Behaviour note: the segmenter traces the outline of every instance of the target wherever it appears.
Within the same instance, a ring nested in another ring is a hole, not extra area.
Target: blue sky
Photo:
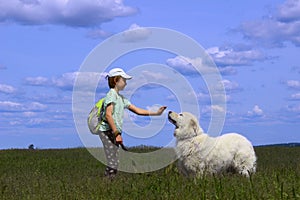
[[[137,30],[131,42],[147,36],[147,27],[158,27],[174,30],[186,35],[200,44],[214,61],[222,76],[222,82],[226,91],[226,118],[222,133],[229,132],[237,132],[243,134],[255,145],[300,141],[300,61],[299,57],[300,39],[300,1],[295,0],[215,1],[205,1],[193,0],[176,2],[169,0],[162,1],[106,0],[14,0],[8,1],[0,0],[0,148],[27,148],[31,143],[40,148],[66,148],[84,146],[77,132],[73,118],[72,102],[73,84],[83,62],[94,48],[113,35],[127,30]],[[178,56],[163,52],[145,50],[122,56],[107,67],[121,66],[127,71],[133,70],[135,66],[151,63],[157,63],[172,68],[184,76],[191,84],[196,96],[200,114],[200,123],[204,130],[208,129],[212,108],[207,88],[200,76],[195,77],[189,70],[189,66]],[[138,88],[131,97],[131,102],[140,107],[151,108],[156,104],[167,105],[169,110],[181,112],[180,103],[174,98],[177,94],[160,85],[137,87],[134,79],[129,82],[124,92],[125,97],[132,88]],[[159,118],[138,117],[126,113],[125,122],[129,119],[142,126],[145,132],[150,133],[151,129],[147,128],[147,124],[154,122],[162,123],[163,127],[157,134],[142,138],[137,138],[125,133],[125,144],[132,146],[141,144],[163,146],[172,140],[173,127],[166,119],[166,114]],[[150,67],[142,73],[158,83],[169,75]],[[103,79],[96,96],[99,97],[108,90]],[[101,141],[96,137],[88,134],[97,144]]]

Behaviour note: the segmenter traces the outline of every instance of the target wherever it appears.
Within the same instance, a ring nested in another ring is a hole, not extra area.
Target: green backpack
[[[105,97],[103,97],[97,102],[90,112],[88,116],[87,123],[88,123],[88,127],[91,133],[94,134],[99,134],[99,128],[100,124],[103,120],[104,116],[103,117],[104,112],[104,108],[103,104],[105,100]]]

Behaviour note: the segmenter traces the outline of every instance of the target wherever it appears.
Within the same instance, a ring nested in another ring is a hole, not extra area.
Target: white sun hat
[[[107,76],[110,77],[120,76],[124,78],[129,80],[130,79],[133,77],[125,73],[123,69],[119,68],[114,68],[109,71]]]

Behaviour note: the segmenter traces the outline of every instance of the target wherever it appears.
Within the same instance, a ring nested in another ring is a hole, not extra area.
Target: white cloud
[[[287,105],[280,110],[280,115],[279,117],[280,121],[296,124],[299,123],[300,119],[300,103],[296,104]]]
[[[25,103],[21,103],[9,101],[0,101],[0,111],[7,112],[25,112],[36,111],[34,112],[40,111],[44,111],[47,107],[47,106],[38,102]]]
[[[290,88],[293,89],[295,89],[299,90],[300,88],[300,81],[294,80],[290,80],[286,81],[286,85]]]
[[[183,56],[176,56],[176,57],[168,59],[167,61],[167,65],[168,64],[171,66],[177,67],[181,67],[186,69],[187,68],[192,71],[194,71],[194,69],[189,61],[192,60],[188,58]]]
[[[237,82],[228,80],[226,79],[224,79],[221,81],[217,84],[216,83],[216,88],[217,90],[221,90],[222,88],[226,88],[225,89],[227,93],[232,92],[240,92],[242,89]]]
[[[25,112],[23,113],[24,117],[31,117],[36,116],[36,113],[35,112],[27,111],[29,112]]]
[[[71,94],[56,93],[58,94],[49,93],[46,91],[42,92],[41,92],[35,95],[33,95],[29,97],[28,98],[29,101],[38,102],[45,104],[57,104],[61,105],[66,104],[71,104],[72,100],[72,96],[69,95]]]
[[[226,80],[222,80],[222,82],[224,85],[226,90],[235,90],[239,88],[239,84],[235,82],[230,81],[225,79]]]
[[[37,77],[29,77],[25,78],[25,83],[29,85],[36,86],[46,86],[50,84],[50,80],[48,78],[39,76]]]
[[[0,84],[0,93],[11,94],[17,91],[16,90],[13,86],[12,86],[4,84]]]
[[[223,94],[218,92],[212,93],[208,93],[200,92],[196,93],[193,91],[194,92],[189,92],[185,94],[185,98],[188,103],[189,98],[190,99],[194,99],[195,97],[198,101],[200,106],[201,105],[211,105],[211,99],[213,99],[216,104],[220,103],[222,104],[225,100],[228,104],[231,99],[232,98],[228,95],[223,96],[225,95]],[[176,101],[178,100],[175,95],[172,94],[168,96],[167,95],[166,100],[171,101]]]
[[[253,109],[253,113],[257,114],[255,115],[261,115],[259,116],[263,115],[263,110],[261,108],[260,109],[258,105],[255,105]]]
[[[146,108],[147,110],[155,112],[155,111],[160,110],[158,109],[162,106],[160,105],[156,105],[158,104],[154,105],[148,106]]]
[[[52,81],[52,85],[56,86],[56,87],[68,89],[72,89],[76,78],[76,76],[79,74],[76,72],[72,73],[66,73],[62,74],[62,76],[57,78],[53,78]],[[89,80],[88,77],[87,80]]]
[[[148,28],[140,27],[140,26],[136,24],[132,24],[129,28],[129,29],[123,32],[122,38],[122,42],[136,42],[146,40],[151,34],[151,30],[147,29]]]
[[[207,106],[203,106],[201,110],[201,116],[206,117],[211,117],[212,112],[216,112],[220,114],[222,114],[226,112],[226,110],[224,109],[225,108],[219,105],[205,105]]]
[[[166,99],[168,101],[176,101],[177,99],[175,95],[173,94],[166,96],[165,100]]]
[[[151,89],[155,88],[160,87],[159,84],[154,84],[157,83],[168,82],[170,79],[167,75],[160,72],[154,71],[142,70],[144,71],[138,72],[140,73],[131,80],[130,81],[130,85],[129,83],[126,87],[126,90],[124,91],[125,95],[126,93],[134,88],[138,88],[142,86],[143,86],[143,89]]]
[[[197,96],[198,101],[208,103],[210,103],[211,98],[210,94],[201,92],[200,92],[196,94],[196,98]],[[191,92],[187,94],[188,96],[195,95],[195,93]]]
[[[46,109],[47,107],[47,106],[38,102],[31,102],[31,103],[27,105],[28,104],[23,105],[25,106],[25,110],[36,111],[41,111]]]
[[[202,60],[201,58],[197,58],[193,59],[182,56],[175,56],[177,57],[167,59],[167,65],[174,68],[175,69],[184,74],[189,75],[197,74],[198,72],[193,66],[193,65],[197,66],[198,69],[200,69],[201,73],[216,73],[219,69],[219,71],[221,74],[222,75],[233,75],[237,73],[237,72],[233,67],[229,66],[220,68],[207,67],[206,68],[204,64],[202,64]]]
[[[238,49],[236,50],[230,47],[226,47],[222,48],[218,47],[211,47],[206,50],[208,54],[210,54],[215,62],[217,66],[234,66],[247,65],[251,65],[256,61],[262,61],[267,59],[267,58],[261,51],[252,49]]]
[[[212,105],[211,108],[213,110],[221,113],[225,112],[225,111],[224,107],[217,105]]]
[[[299,115],[300,111],[300,104],[296,105],[291,105],[287,106],[287,111],[290,112],[295,113]]]
[[[100,84],[105,78],[103,78],[107,75],[104,73],[90,72],[68,72],[70,73],[65,73],[58,77],[54,77],[50,78],[38,76],[39,77],[29,77],[25,78],[25,84],[33,86],[50,86],[62,89],[63,90],[72,90],[75,82],[76,78],[80,77],[80,83],[79,87],[83,89],[86,89],[94,87],[94,84],[98,79],[100,76],[100,80],[99,86],[105,87],[102,85],[104,84]]]
[[[277,18],[282,21],[296,21],[300,19],[300,1],[298,0],[287,0],[287,1],[282,4],[283,5],[278,6]]]
[[[188,75],[195,75],[199,74],[198,69],[201,73],[205,74],[214,73],[218,73],[219,71],[216,67],[212,66],[208,66],[204,63],[202,58],[199,57],[195,58],[190,58],[182,56],[175,56],[177,57],[167,59],[166,63],[171,67],[172,67],[176,70],[177,70],[183,74]]]
[[[112,34],[101,29],[97,29],[95,30],[89,31],[86,36],[89,38],[93,39],[106,38],[112,35]]]
[[[221,75],[225,76],[230,75],[236,75],[237,74],[237,70],[233,67],[231,66],[227,66],[225,67],[219,68]]]
[[[202,104],[211,104],[211,100],[213,99],[215,103],[224,103],[224,101],[229,102],[231,98],[229,95],[213,91],[215,92],[209,93],[205,93],[201,92],[197,93],[196,96],[201,105]],[[195,95],[194,93],[189,93],[186,95],[193,97],[192,95]]]
[[[297,94],[292,94],[290,98],[290,100],[300,100],[300,93],[295,93]]]
[[[197,71],[192,65],[189,61],[191,59],[181,56],[176,56],[176,57],[168,59],[167,58],[166,64],[170,66],[182,73],[185,74],[193,74],[197,73]]]
[[[299,46],[300,44],[300,40],[299,36],[300,32],[300,22],[287,23],[278,21],[274,21],[273,19],[269,19],[267,20],[251,22],[244,23],[242,26],[242,30],[245,37],[252,40],[252,41],[256,41],[258,44],[267,46],[268,47],[280,47],[284,46],[284,43],[288,41],[292,43],[297,46]]]
[[[29,125],[39,125],[44,123],[48,123],[52,120],[46,119],[38,118],[34,118],[29,120]]]
[[[19,103],[8,101],[0,101],[0,110],[4,111],[17,110],[22,108],[22,105]]]
[[[23,123],[21,121],[17,120],[12,120],[14,121],[11,121],[8,123],[12,126],[20,125]]]
[[[61,75],[63,76],[52,78],[52,86],[57,87],[64,90],[73,90],[73,87],[76,79],[78,82],[78,89],[87,91],[94,88],[99,78],[98,86],[99,88],[103,88],[107,86],[107,84],[102,84],[105,79],[106,73],[88,72],[72,72],[70,73],[65,73]]]
[[[83,27],[98,26],[105,22],[110,21],[117,17],[129,16],[134,14],[138,11],[136,9],[123,4],[123,0],[8,0],[0,0],[0,22],[9,21],[14,21],[14,22],[26,25],[55,24],[61,24],[74,27]]]
[[[258,117],[262,117],[264,114],[263,110],[257,105],[255,105],[253,109],[251,110],[253,111],[248,111],[247,116],[247,117],[254,118]]]
[[[265,45],[269,47],[280,47],[284,46],[285,42],[291,42],[296,46],[300,46],[300,36],[299,38],[300,32],[300,0],[288,0],[282,4],[278,6],[277,10],[274,11],[274,14],[267,18],[266,17],[260,20],[250,21],[243,23],[239,28],[244,37],[253,41],[254,41],[261,46]]]
[[[166,76],[166,75],[159,72],[154,72],[146,70],[145,69],[142,73],[144,79],[149,80],[153,80],[155,83],[155,80],[168,80],[168,76]]]

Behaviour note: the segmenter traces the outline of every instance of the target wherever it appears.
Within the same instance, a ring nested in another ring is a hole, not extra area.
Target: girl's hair
[[[114,88],[116,84],[117,80],[118,82],[121,77],[122,76],[115,76],[113,77],[108,77],[108,82],[109,88]]]

